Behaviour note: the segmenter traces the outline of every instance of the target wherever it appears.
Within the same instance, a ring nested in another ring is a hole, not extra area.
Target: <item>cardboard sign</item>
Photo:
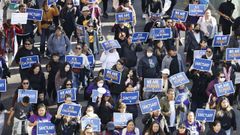
[[[106,41],[101,44],[103,49],[105,50],[103,51],[108,51],[112,49],[121,48],[121,47],[118,41],[116,40],[110,40]]]
[[[190,82],[185,73],[184,72],[180,72],[180,73],[175,74],[170,77],[169,80],[173,87],[175,88],[182,85],[186,84]]]
[[[7,90],[7,88],[6,79],[0,79],[0,92],[6,92]]]
[[[240,72],[235,72],[235,84],[240,84]]]
[[[217,95],[217,97],[223,96],[229,94],[235,93],[235,89],[234,89],[232,81],[228,81],[228,82],[219,83],[214,85],[215,90]]]
[[[206,54],[206,50],[194,50],[194,58],[202,58],[202,56]]]
[[[171,20],[174,20],[178,22],[186,22],[186,20],[188,16],[188,12],[183,10],[174,9],[172,12],[171,18],[173,19]]]
[[[83,57],[79,56],[73,56],[67,55],[69,56],[65,56],[65,61],[71,64],[72,68],[81,68],[83,63]]]
[[[104,79],[108,81],[112,81],[112,83],[120,84],[121,80],[121,77],[122,73],[114,70],[106,69],[104,71]]]
[[[12,13],[11,20],[11,24],[27,24],[28,14],[29,13]]]
[[[49,6],[52,5],[52,4],[57,2],[57,0],[47,0],[47,2]]]
[[[63,104],[62,110],[61,110],[60,114],[67,116],[70,116],[77,117],[81,115],[81,106],[77,104],[76,105],[68,104]]]
[[[39,63],[39,59],[38,55],[34,55],[32,56],[21,57],[20,59],[21,69],[26,69],[31,68],[33,64],[38,63]]]
[[[121,98],[122,102],[126,104],[127,105],[137,104],[139,101],[139,92],[137,91],[135,92],[121,92]]]
[[[89,55],[87,56],[90,67],[94,67],[95,61],[94,56],[93,55]]]
[[[76,24],[76,33],[78,37],[84,37],[85,36],[85,32],[86,32],[84,27],[85,26]]]
[[[18,102],[22,101],[23,97],[28,96],[30,99],[30,103],[37,103],[38,95],[38,91],[36,90],[28,90],[18,89]]]
[[[144,86],[143,91],[146,92],[161,92],[162,88],[162,80],[161,79],[151,78],[144,78]]]
[[[173,38],[172,37],[172,32],[171,28],[152,28],[151,30],[151,34],[153,38],[153,40],[165,40]]]
[[[195,58],[193,64],[193,69],[195,69],[201,71],[210,72],[211,70],[212,64],[212,60],[205,59],[201,58]]]
[[[196,120],[201,121],[210,122],[214,122],[216,111],[217,110],[209,109],[197,109],[196,112]]]
[[[39,9],[27,8],[26,12],[28,13],[28,20],[42,21],[43,11],[42,9]]]
[[[230,39],[230,35],[215,35],[213,41],[213,45],[211,46],[216,47],[228,46]]]
[[[117,24],[126,23],[127,23],[133,22],[133,17],[132,12],[123,12],[121,13],[115,13],[115,20]]]
[[[189,16],[203,16],[205,13],[205,9],[206,5],[204,4],[189,4]]]
[[[38,121],[37,128],[37,135],[51,135],[56,134],[55,125],[53,123],[49,122],[42,122]]]
[[[132,39],[132,43],[135,43],[139,41],[142,42],[146,42],[148,38],[149,34],[148,32],[135,32],[134,34],[133,32]]]
[[[126,126],[128,121],[133,119],[132,113],[113,113],[113,118],[114,126]]]
[[[77,89],[76,88],[73,88],[69,89],[65,89],[57,90],[57,102],[60,103],[64,102],[65,98],[66,93],[67,94],[71,95],[71,99],[72,101],[76,101],[76,95]]]
[[[99,92],[96,90],[92,90],[92,102],[95,103],[96,103],[98,95],[99,95]]]
[[[98,118],[82,118],[81,121],[81,128],[83,132],[84,130],[87,125],[91,125],[93,129],[94,132],[101,132],[101,120]]]
[[[178,94],[175,99],[175,104],[180,104],[186,100],[187,98],[185,93],[180,93],[182,94]]]
[[[139,104],[142,114],[144,114],[149,113],[154,111],[162,109],[160,107],[159,101],[157,97],[154,97],[154,98],[142,101],[139,102]]]
[[[226,51],[226,59],[227,61],[236,60],[240,59],[240,48],[227,48]]]

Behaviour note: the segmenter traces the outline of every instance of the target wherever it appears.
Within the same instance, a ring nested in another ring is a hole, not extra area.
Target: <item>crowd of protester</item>
[[[38,122],[43,121],[48,121],[55,125],[57,135],[132,135],[197,135],[201,134],[214,135],[237,135],[237,121],[233,105],[240,109],[239,98],[239,84],[234,84],[235,93],[217,97],[214,85],[228,81],[234,82],[237,77],[235,72],[240,72],[240,67],[238,60],[226,61],[225,56],[226,48],[240,48],[240,18],[232,18],[235,6],[230,0],[221,3],[217,10],[211,8],[208,0],[189,0],[189,4],[206,4],[204,16],[188,16],[186,22],[177,22],[170,18],[178,0],[141,0],[141,8],[132,6],[139,0],[113,0],[112,12],[116,13],[127,12],[132,12],[134,21],[130,23],[114,24],[111,29],[115,39],[120,44],[121,48],[115,48],[108,51],[102,51],[100,42],[103,36],[101,31],[103,18],[109,18],[108,10],[108,0],[79,0],[81,4],[75,5],[75,0],[60,0],[49,5],[47,0],[24,0],[17,1],[17,9],[12,11],[11,2],[2,0],[0,4],[4,12],[0,38],[0,76],[2,80],[12,76],[9,67],[11,62],[16,63],[19,67],[21,82],[14,92],[10,108],[5,108],[1,102],[0,107],[0,134],[2,134],[4,124],[11,126],[13,135],[36,135]],[[153,40],[151,35],[146,42],[133,43],[132,38],[137,22],[136,12],[141,11],[146,23],[141,31],[150,32],[152,28],[170,28],[172,32],[172,38],[165,40]],[[82,108],[82,114],[76,117],[62,115],[61,110],[65,104],[72,105],[80,105],[79,100],[73,101],[71,94],[65,94],[64,103],[57,103],[58,90],[76,88],[76,95],[84,94],[82,101],[87,101],[87,106]],[[120,95],[124,92],[139,92],[139,102],[157,97],[162,108],[146,114],[141,114],[138,104],[128,105],[122,102]],[[42,21],[27,20],[27,24],[11,24],[11,14],[15,12],[25,13],[27,8],[43,9]],[[192,68],[195,50],[207,50],[200,58],[212,60],[211,72],[204,72]],[[198,108],[216,109],[214,122],[197,121],[194,114]],[[160,78],[162,82],[161,92],[144,92],[144,78]],[[186,84],[174,88],[168,78],[183,71],[191,82],[191,85]],[[230,35],[230,40],[227,47],[212,47],[213,37],[221,33],[225,35]],[[114,115],[116,113],[131,113],[133,117],[123,126],[114,126]],[[19,89],[24,90],[38,90],[37,103],[30,103],[30,97],[24,96],[22,100],[18,100]],[[105,80],[104,75],[105,69],[111,69],[121,73],[120,84]],[[82,128],[81,121],[85,118],[99,118],[101,122],[101,132],[92,131],[94,126],[89,124]],[[21,57],[37,55],[40,63],[35,63],[29,68],[21,69]],[[74,67],[64,59],[68,55],[82,57],[82,64],[80,68]],[[101,68],[96,75],[95,64],[91,64],[87,58],[91,55],[101,62]],[[175,99],[179,94],[187,95],[180,105],[175,105]],[[84,36],[79,36],[76,29],[78,25],[84,26]],[[99,95],[94,103],[92,99],[94,90],[105,91]],[[57,110],[53,113],[47,108],[51,105],[57,105]],[[140,117],[144,127],[137,127],[136,121]],[[40,36],[40,48],[35,45],[35,39]],[[210,13],[217,12],[220,16],[219,21]],[[156,13],[160,14],[160,19],[151,15]],[[179,52],[179,48],[184,48],[185,54]],[[43,60],[49,63],[43,68]],[[180,32],[184,33],[184,38],[180,37]],[[184,11],[189,11],[187,6]],[[7,121],[3,122],[6,116]],[[100,54],[100,59],[96,56]],[[100,8],[103,3],[103,9]]]

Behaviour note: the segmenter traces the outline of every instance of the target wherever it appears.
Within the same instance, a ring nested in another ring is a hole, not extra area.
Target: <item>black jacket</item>
[[[22,57],[30,56],[34,55],[38,55],[40,60],[40,53],[38,49],[34,47],[30,50],[27,50],[27,49],[23,47],[19,49],[15,57],[15,61],[18,65],[20,61],[21,56]]]
[[[138,75],[139,77],[148,78],[155,78],[159,76],[159,71],[160,69],[157,58],[155,56],[147,57],[146,55],[142,57],[139,61],[138,68],[137,67]],[[152,61],[152,63],[149,63],[149,61]]]
[[[226,135],[226,132],[225,131],[221,129],[219,133],[215,133],[213,130],[209,130],[207,133],[207,135]]]
[[[122,50],[121,48],[122,52],[118,55],[120,55],[120,57],[124,57],[126,60],[126,65],[128,68],[133,67],[135,67],[137,63],[137,56],[135,50],[135,44],[133,44],[133,43],[129,45],[127,42],[128,41],[126,41],[121,44]]]
[[[35,90],[41,91],[42,92],[46,92],[46,88],[45,81],[46,81],[43,73],[42,72],[37,75],[31,74],[33,73],[28,73],[27,78],[29,79],[31,87]]]

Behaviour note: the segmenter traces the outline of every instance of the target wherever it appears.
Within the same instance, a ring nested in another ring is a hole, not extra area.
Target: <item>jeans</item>
[[[75,88],[79,88],[80,84],[81,86],[81,83],[84,88],[86,86],[85,81],[85,71],[86,70],[82,69],[81,68],[80,73],[73,73],[73,79],[72,80],[74,89]]]
[[[41,39],[40,44],[40,53],[43,55],[45,51],[45,41],[47,41],[50,35],[50,31],[47,29],[42,29],[42,34],[40,36]]]

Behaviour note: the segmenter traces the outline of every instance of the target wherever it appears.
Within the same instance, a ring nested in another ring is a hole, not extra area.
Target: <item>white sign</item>
[[[29,13],[12,13],[11,20],[11,24],[27,24],[28,14]]]

